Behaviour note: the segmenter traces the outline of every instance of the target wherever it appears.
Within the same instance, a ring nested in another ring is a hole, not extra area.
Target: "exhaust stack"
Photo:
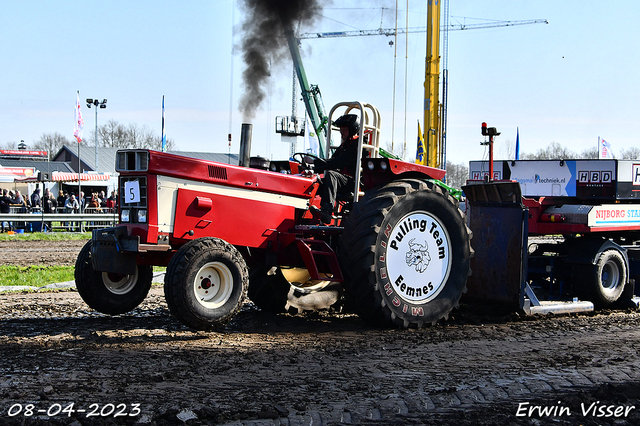
[[[240,143],[239,162],[239,166],[245,167],[249,167],[250,163],[251,144],[252,136],[252,124],[248,123],[243,123],[241,130]]]

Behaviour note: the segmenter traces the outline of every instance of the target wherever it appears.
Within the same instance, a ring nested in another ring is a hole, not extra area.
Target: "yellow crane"
[[[450,28],[448,20],[449,15],[448,6],[448,0],[428,0],[427,35],[427,47],[425,73],[424,118],[424,134],[420,135],[422,139],[424,153],[421,159],[417,157],[416,162],[433,167],[444,169],[446,165],[446,136],[448,84],[447,79],[448,32]],[[467,26],[463,25],[456,29],[486,28],[496,26],[509,26],[542,23],[548,24],[547,20],[515,21],[498,21],[488,25],[484,24]],[[444,26],[443,30],[444,58],[442,93],[443,99],[442,103],[439,102],[440,96],[440,36],[441,32],[440,23],[440,16],[441,4],[444,4]]]
[[[428,0],[427,9],[427,44],[425,80],[424,86],[425,90],[424,103],[424,132],[423,139],[425,152],[421,163],[433,167],[442,168],[441,159],[441,154],[443,151],[440,121],[439,86],[440,64],[440,54],[439,50],[440,42],[440,0]]]
[[[446,168],[446,141],[447,85],[447,65],[448,31],[461,31],[473,29],[482,29],[509,26],[516,26],[542,23],[549,24],[546,19],[507,21],[496,20],[488,22],[472,24],[449,24],[448,0],[428,0],[427,11],[427,27],[393,28],[380,28],[372,30],[362,30],[327,32],[314,32],[299,34],[296,39],[315,39],[362,36],[374,36],[378,35],[391,36],[408,33],[426,33],[427,43],[424,106],[424,132],[422,136],[424,143],[424,154],[421,159],[415,159],[419,163],[438,168]],[[443,70],[442,103],[440,103],[440,35],[441,31],[443,35]],[[441,4],[444,4],[444,26],[440,26]]]

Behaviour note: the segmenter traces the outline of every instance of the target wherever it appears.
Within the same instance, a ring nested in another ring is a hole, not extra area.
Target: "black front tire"
[[[461,296],[466,290],[466,283],[470,270],[470,262],[473,252],[470,246],[471,233],[455,200],[439,186],[429,181],[406,179],[393,182],[368,192],[354,207],[345,224],[345,229],[340,242],[340,259],[343,271],[346,276],[347,304],[366,320],[378,326],[417,327],[434,323],[447,316],[452,309],[457,306]]]
[[[88,241],[80,252],[76,262],[74,274],[76,287],[80,295],[87,305],[93,309],[104,314],[115,315],[126,313],[136,308],[146,297],[150,289],[153,276],[152,266],[136,265],[136,273],[133,275],[117,274],[95,271],[92,266],[91,257],[92,241]]]
[[[225,325],[235,316],[242,306],[247,293],[249,279],[247,266],[242,256],[235,247],[222,240],[215,238],[203,238],[191,241],[180,248],[170,261],[165,278],[164,290],[167,303],[172,314],[185,325],[198,330],[211,330]]]

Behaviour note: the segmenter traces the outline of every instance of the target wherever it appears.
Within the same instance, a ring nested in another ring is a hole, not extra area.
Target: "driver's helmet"
[[[333,122],[333,125],[337,127],[348,127],[349,131],[349,138],[359,133],[359,126],[358,119],[357,115],[353,114],[345,114]]]

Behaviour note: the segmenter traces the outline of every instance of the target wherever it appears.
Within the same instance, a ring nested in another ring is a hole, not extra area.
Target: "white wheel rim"
[[[620,277],[620,270],[617,263],[612,261],[608,261],[604,266],[602,270],[601,277],[601,281],[603,289],[606,293],[612,293],[616,290],[619,285]]]
[[[230,270],[224,263],[218,262],[209,262],[199,269],[194,279],[193,288],[196,298],[201,305],[209,309],[214,309],[223,306],[229,299],[231,295],[233,287],[233,276]]]
[[[135,273],[132,275],[125,275],[102,272],[102,280],[106,288],[112,293],[117,295],[121,295],[126,294],[132,290],[135,286],[138,280],[138,269],[136,265]]]
[[[389,234],[386,249],[386,274],[388,274],[389,282],[394,288],[397,295],[407,303],[418,305],[424,304],[434,299],[443,289],[449,277],[452,261],[451,256],[452,250],[450,237],[446,229],[437,217],[426,211],[413,211],[397,222]]]

